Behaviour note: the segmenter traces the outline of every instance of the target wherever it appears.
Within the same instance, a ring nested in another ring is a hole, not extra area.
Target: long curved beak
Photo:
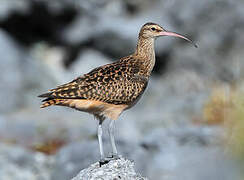
[[[193,44],[193,45],[196,49],[198,47],[197,44],[196,45],[193,41],[186,37],[180,34],[173,32],[167,31],[163,31],[158,34],[161,36],[171,36],[180,38],[184,39],[192,44]]]

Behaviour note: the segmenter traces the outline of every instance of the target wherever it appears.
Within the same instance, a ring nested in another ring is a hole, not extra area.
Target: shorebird
[[[115,144],[114,135],[115,122],[122,112],[130,108],[136,104],[147,87],[148,81],[155,64],[154,40],[158,37],[163,36],[172,36],[184,39],[197,47],[190,39],[180,34],[166,30],[159,25],[154,23],[145,23],[142,27],[139,33],[137,48],[133,54],[122,58],[115,62],[98,67],[66,84],[61,85],[54,89],[49,90],[47,93],[39,95],[38,97],[45,98],[40,108],[44,108],[52,105],[65,106],[93,114],[98,121],[98,126],[97,131],[100,154],[100,163],[104,163],[108,162],[108,158],[105,158],[103,147],[102,134],[102,124],[106,118],[110,119],[109,128],[108,128],[111,146],[112,148],[112,158],[119,158],[117,149]]]

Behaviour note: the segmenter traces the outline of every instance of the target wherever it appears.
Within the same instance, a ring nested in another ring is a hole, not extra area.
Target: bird
[[[46,93],[40,95],[37,97],[44,98],[41,108],[43,108],[54,105],[60,106],[64,106],[92,114],[98,120],[97,133],[100,155],[100,165],[109,162],[109,157],[105,157],[103,147],[103,142],[102,138],[103,132],[102,125],[105,119],[109,119],[110,121],[108,127],[109,137],[112,151],[110,159],[119,158],[118,152],[116,147],[114,135],[115,125],[115,121],[118,119],[122,112],[134,106],[145,91],[155,63],[155,57],[154,42],[156,38],[163,36],[171,36],[181,38],[191,43],[196,47],[192,40],[178,33],[166,30],[156,23],[148,22],[141,27],[139,33],[137,46],[133,54],[124,57],[112,63],[101,66],[94,69],[89,72],[78,77],[70,82],[67,83],[50,90]]]

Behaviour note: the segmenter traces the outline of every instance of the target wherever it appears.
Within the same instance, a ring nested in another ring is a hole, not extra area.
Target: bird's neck
[[[134,55],[141,61],[142,61],[142,65],[145,71],[147,72],[144,72],[148,75],[150,75],[153,68],[155,64],[155,59],[154,42],[154,38],[149,38],[139,37],[138,41],[137,48]]]

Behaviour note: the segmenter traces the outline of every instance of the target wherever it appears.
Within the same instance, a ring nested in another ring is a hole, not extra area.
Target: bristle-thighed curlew
[[[184,36],[173,32],[167,31],[157,24],[153,23],[145,23],[140,30],[136,51],[131,55],[122,58],[116,62],[99,67],[94,69],[88,73],[81,76],[66,84],[61,85],[54,89],[52,89],[47,93],[38,96],[44,99],[41,108],[53,105],[65,106],[93,114],[99,121],[98,126],[98,139],[101,159],[100,162],[106,162],[103,149],[102,136],[102,122],[107,118],[111,120],[109,127],[109,133],[112,150],[112,157],[118,157],[117,149],[116,149],[113,132],[114,132],[114,122],[124,110],[131,108],[140,98],[147,86],[150,75],[155,63],[154,41],[156,37],[163,36],[172,36],[184,39],[192,43],[192,41]]]

